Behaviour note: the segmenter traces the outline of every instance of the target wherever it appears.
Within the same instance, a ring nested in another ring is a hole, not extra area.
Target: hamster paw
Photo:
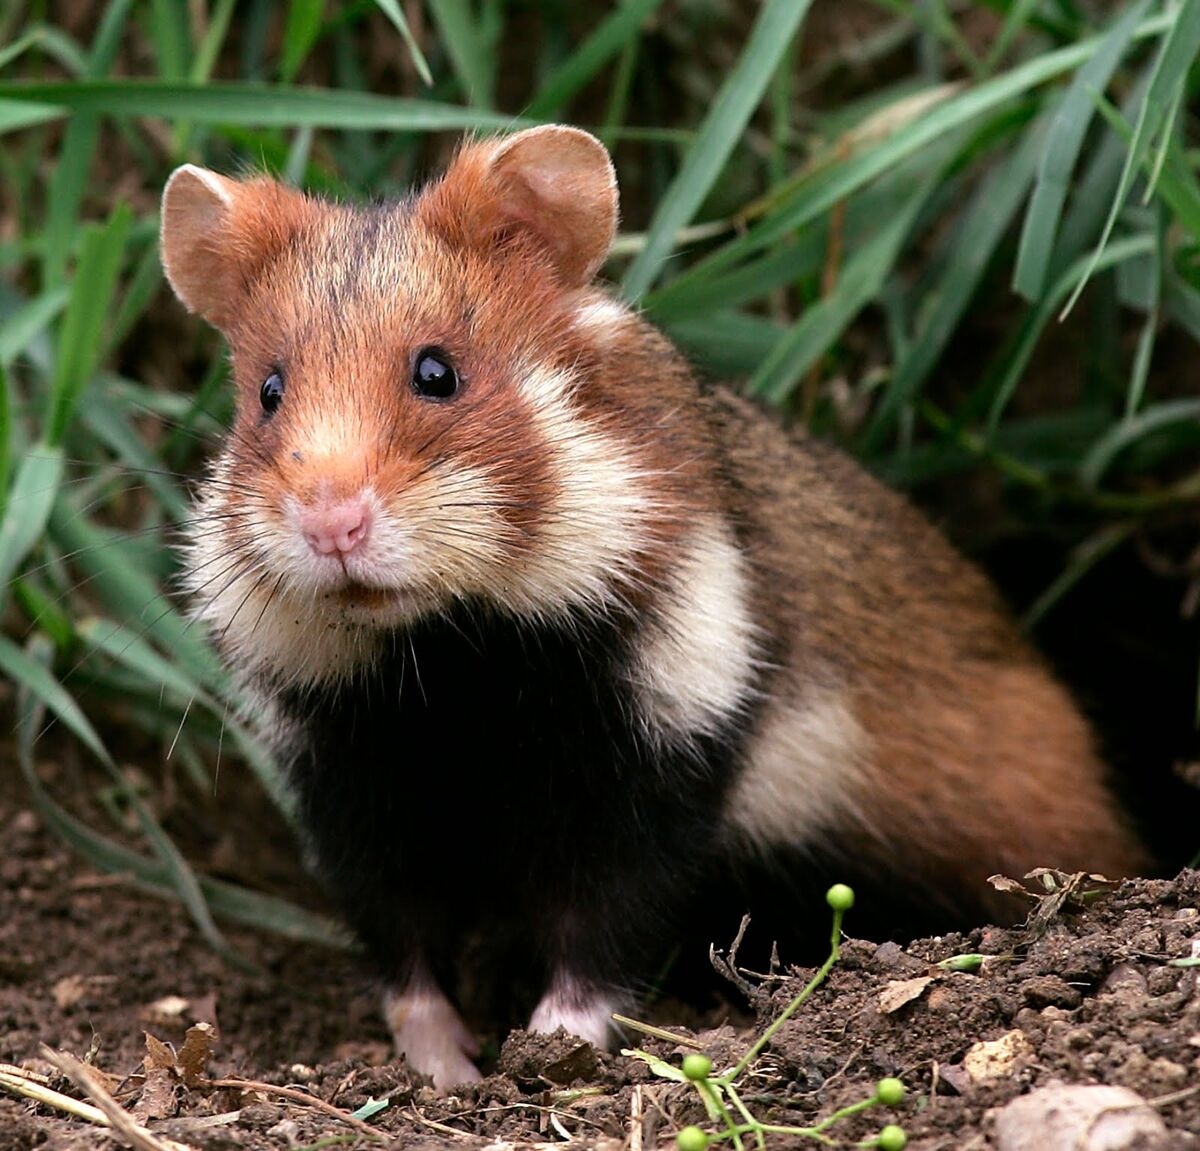
[[[611,993],[602,992],[581,983],[569,976],[558,974],[550,988],[537,1005],[530,1019],[528,1031],[549,1035],[561,1026],[568,1034],[577,1035],[601,1050],[609,1045],[613,1030],[611,1016],[621,1005]]]
[[[479,1044],[448,999],[435,987],[425,985],[411,986],[401,992],[389,988],[384,997],[384,1016],[392,1032],[397,1053],[404,1055],[411,1068],[431,1077],[436,1090],[445,1091],[456,1085],[479,1081],[482,1076],[471,1059],[479,1054]]]

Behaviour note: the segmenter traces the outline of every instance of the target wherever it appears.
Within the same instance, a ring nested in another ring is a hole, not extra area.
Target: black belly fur
[[[559,968],[600,986],[637,987],[654,974],[681,926],[678,921],[713,865],[726,792],[735,777],[753,709],[740,713],[718,734],[700,737],[688,748],[657,746],[643,728],[627,678],[631,630],[616,622],[534,627],[460,611],[394,635],[391,652],[353,686],[283,694],[284,712],[304,725],[304,749],[291,768],[301,815],[325,881],[385,978],[402,982],[414,960],[426,962],[448,987],[462,951],[477,937],[522,957],[535,982]]]

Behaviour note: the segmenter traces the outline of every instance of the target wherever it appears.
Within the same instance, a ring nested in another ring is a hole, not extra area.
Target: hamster
[[[874,875],[954,913],[988,910],[987,875],[1040,865],[1132,875],[1145,859],[1109,793],[1090,731],[1066,693],[1018,635],[991,585],[907,503],[833,448],[790,433],[731,392],[699,384],[680,353],[638,314],[594,284],[619,218],[615,172],[603,145],[583,131],[552,125],[463,146],[442,178],[402,202],[355,206],[314,199],[264,177],[237,181],[188,164],[175,171],[164,190],[161,242],[165,271],[179,299],[228,338],[237,393],[237,418],[200,491],[185,566],[195,610],[244,688],[290,782],[316,867],[386,981],[385,1014],[399,1052],[441,1088],[477,1078],[478,1043],[453,999],[457,967],[471,935],[519,952],[538,982],[526,1026],[608,1042],[612,1016],[654,972],[688,908],[716,877]]]

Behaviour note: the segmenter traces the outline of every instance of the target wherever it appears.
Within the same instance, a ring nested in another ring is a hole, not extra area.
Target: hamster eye
[[[273,371],[263,382],[260,389],[260,402],[264,411],[268,416],[273,414],[281,404],[284,392],[284,384],[281,374],[277,371]]]
[[[453,396],[459,388],[459,378],[447,354],[438,347],[427,347],[420,350],[415,357],[412,384],[415,391],[425,399],[444,400]]]

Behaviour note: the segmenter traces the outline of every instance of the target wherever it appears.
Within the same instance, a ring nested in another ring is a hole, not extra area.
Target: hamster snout
[[[338,500],[322,495],[315,501],[300,508],[296,517],[299,529],[312,550],[322,556],[334,555],[343,557],[364,546],[368,539],[371,527],[371,510],[365,495],[361,492],[349,498]]]

